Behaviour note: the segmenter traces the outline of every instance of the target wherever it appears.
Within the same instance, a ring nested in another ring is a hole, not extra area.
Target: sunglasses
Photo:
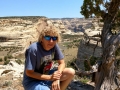
[[[49,40],[53,39],[51,40],[55,41],[59,38],[58,37],[46,36],[44,36],[45,40],[51,41]]]

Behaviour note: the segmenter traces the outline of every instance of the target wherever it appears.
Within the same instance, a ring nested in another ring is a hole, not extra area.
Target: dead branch
[[[94,48],[93,49],[93,55],[94,57],[95,50],[98,45],[98,41],[99,42],[98,40]]]
[[[80,71],[79,67],[77,66],[75,62],[71,62],[74,64],[75,68],[77,68],[78,71]]]
[[[91,65],[91,70],[87,71],[82,71],[78,68],[77,63],[76,65],[73,61],[73,63],[77,69],[75,74],[79,76],[84,75],[89,75],[93,73],[98,71],[98,64],[96,64],[92,66]]]

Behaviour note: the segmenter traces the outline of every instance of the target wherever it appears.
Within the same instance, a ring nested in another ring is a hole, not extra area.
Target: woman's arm
[[[58,65],[59,63],[58,70],[58,72],[59,70],[61,74],[62,72],[63,71],[65,67],[65,63],[63,59],[62,60],[58,60]]]
[[[33,71],[35,70],[26,70],[26,75],[33,78],[40,80],[51,80],[49,81],[59,80],[61,75],[60,73],[56,74],[48,75],[42,74],[35,72]]]
[[[33,71],[35,70],[26,70],[26,75],[33,78],[41,80],[51,80],[51,75],[46,75],[35,72]]]

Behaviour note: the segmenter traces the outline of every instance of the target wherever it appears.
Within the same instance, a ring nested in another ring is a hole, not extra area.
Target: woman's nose
[[[53,42],[53,39],[51,37],[50,42]]]

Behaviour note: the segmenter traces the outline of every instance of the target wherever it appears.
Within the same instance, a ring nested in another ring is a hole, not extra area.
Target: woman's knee
[[[75,72],[76,71],[72,68],[66,68],[66,70],[65,70],[67,74],[74,76]]]
[[[75,75],[75,70],[73,68],[69,68],[69,73],[70,71],[71,75]]]

